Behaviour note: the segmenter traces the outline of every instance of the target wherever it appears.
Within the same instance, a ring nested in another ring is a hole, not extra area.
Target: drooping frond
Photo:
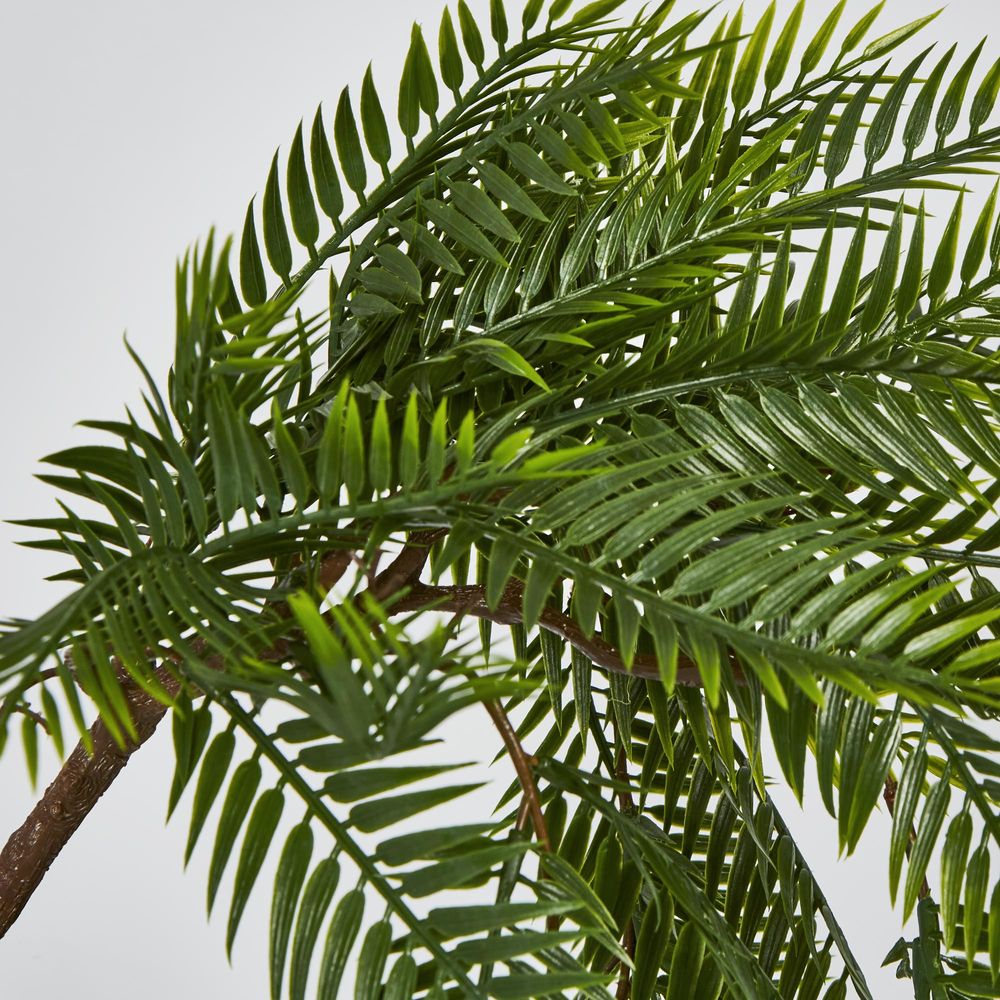
[[[765,787],[765,733],[784,779],[801,798],[810,766],[845,851],[854,851],[880,802],[893,815],[887,886],[921,931],[892,952],[921,995],[992,995],[1000,968],[1000,892],[990,853],[1000,844],[996,783],[1000,598],[995,586],[1000,459],[1000,238],[995,191],[977,205],[967,187],[1000,158],[1000,62],[980,70],[984,50],[904,52],[932,17],[877,35],[881,4],[842,31],[840,2],[812,38],[800,38],[805,2],[744,25],[741,10],[676,15],[669,0],[619,23],[616,2],[491,5],[487,26],[462,1],[441,20],[436,53],[415,26],[393,110],[379,95],[374,71],[297,129],[250,205],[237,251],[210,238],[178,264],[176,356],[164,391],[148,373],[147,413],[89,425],[106,439],[49,456],[45,480],[66,496],[61,516],[20,522],[43,535],[27,543],[65,553],[73,591],[44,615],[0,632],[1,725],[18,712],[31,765],[40,721],[62,741],[55,678],[80,730],[82,690],[119,743],[135,737],[126,689],[136,684],[173,707],[177,766],[169,806],[194,782],[190,854],[220,799],[208,893],[211,907],[240,838],[229,922],[230,946],[285,807],[303,812],[281,849],[271,922],[272,995],[305,996],[315,952],[319,996],[335,997],[354,945],[360,996],[802,997],[872,995],[845,936]],[[457,827],[394,828],[472,789],[421,755],[449,717],[484,703],[517,778],[493,818]],[[460,888],[476,891],[469,905],[415,903]],[[473,652],[461,623],[477,618],[482,650]],[[273,725],[269,704],[292,715]]]

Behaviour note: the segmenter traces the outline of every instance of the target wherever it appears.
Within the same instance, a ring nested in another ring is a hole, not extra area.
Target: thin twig
[[[414,584],[410,590],[387,608],[387,613],[392,614],[424,609],[441,611],[487,619],[496,623],[509,625],[523,622],[522,604],[523,586],[518,580],[509,583],[496,607],[492,608],[487,604],[484,586],[476,585],[434,587],[422,584]],[[596,665],[612,672],[648,679],[660,679],[660,670],[655,656],[636,653],[630,666],[626,664],[619,652],[598,633],[588,637],[572,618],[551,608],[544,608],[539,619],[539,626],[559,636],[587,656]],[[680,686],[700,687],[702,683],[700,671],[694,661],[682,654],[679,658],[676,682]],[[743,680],[742,669],[731,654],[730,663],[737,684]]]
[[[536,837],[542,845],[545,851],[551,851],[551,843],[544,817],[531,763],[521,744],[516,732],[506,713],[498,701],[490,700],[482,702],[501,736],[507,749],[517,774],[532,822]]]
[[[10,711],[19,713],[27,717],[37,726],[41,727],[47,734],[51,732],[48,724],[44,717],[39,713],[30,708],[27,704],[15,704]]]
[[[618,984],[616,994],[616,1000],[630,1000],[632,983],[629,966],[621,961]],[[636,936],[633,921],[630,916],[627,921],[623,939],[623,947],[630,958],[634,960],[635,954]]]

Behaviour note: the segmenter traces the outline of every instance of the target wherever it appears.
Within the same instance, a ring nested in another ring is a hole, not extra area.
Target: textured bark
[[[137,732],[137,740],[120,748],[100,718],[89,729],[94,752],[90,757],[82,742],[74,749],[23,824],[10,837],[0,853],[0,939],[17,919],[50,867],[69,840],[136,751],[152,736],[168,709],[123,676],[122,687]],[[325,557],[320,567],[319,581],[324,590],[334,586],[349,566],[352,556],[349,551],[340,550]],[[173,697],[179,689],[179,682],[168,670],[161,668],[155,672],[160,685]],[[263,658],[280,655],[284,644],[280,642],[277,647],[262,654]],[[205,651],[205,641],[200,640],[192,646],[199,655]],[[209,666],[219,668],[222,662],[216,657],[207,660]],[[416,574],[424,564],[420,560]]]
[[[139,738],[122,749],[114,740],[105,725],[98,719],[90,729],[94,755],[89,756],[82,742],[77,745],[21,827],[13,833],[0,853],[0,937],[4,936],[21,912],[46,873],[70,838],[128,762],[132,754],[153,735],[167,708],[133,684],[125,684],[123,688]],[[177,681],[164,670],[157,674],[160,683],[171,694],[177,693]]]

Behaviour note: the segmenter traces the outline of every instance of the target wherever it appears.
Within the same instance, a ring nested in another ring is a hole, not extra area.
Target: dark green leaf
[[[278,181],[278,154],[275,153],[265,187],[263,202],[263,233],[266,252],[272,267],[288,287],[291,282],[292,255],[281,200],[280,187]]]
[[[208,814],[221,788],[230,764],[235,746],[235,736],[230,729],[215,737],[205,754],[195,791],[188,839],[185,851],[185,865],[189,861]]]
[[[485,59],[485,49],[483,39],[476,22],[465,0],[458,0],[458,19],[464,45],[472,63],[481,73]]]
[[[314,251],[319,234],[318,219],[306,167],[303,143],[302,126],[300,121],[290,149],[287,170],[287,179],[289,206],[293,230],[299,242],[309,250]]]
[[[252,803],[261,777],[261,767],[257,758],[242,762],[235,770],[221,811],[209,868],[207,898],[208,911],[211,913],[221,880],[237,837]]]
[[[369,65],[362,83],[360,109],[362,125],[366,142],[373,159],[385,169],[391,157],[391,144],[384,112],[373,80],[371,63]]]
[[[271,843],[284,806],[284,796],[280,789],[269,789],[260,796],[250,817],[235,875],[233,893],[227,926],[226,946],[227,955],[231,955],[232,947],[245,907]]]
[[[240,281],[243,298],[251,307],[262,305],[267,299],[266,279],[258,243],[253,212],[253,201],[251,200],[246,213],[240,251]]]
[[[341,94],[335,116],[334,133],[335,143],[346,183],[359,197],[363,198],[367,180],[367,172],[358,129],[350,99],[349,89],[345,87]]]
[[[280,1000],[283,982],[283,976],[294,917],[313,851],[314,838],[309,822],[305,821],[295,827],[287,839],[277,869],[271,911],[269,961],[271,1000]]]
[[[452,91],[457,94],[461,87],[464,77],[464,67],[452,18],[449,8],[444,9],[439,31],[438,48],[443,83]]]

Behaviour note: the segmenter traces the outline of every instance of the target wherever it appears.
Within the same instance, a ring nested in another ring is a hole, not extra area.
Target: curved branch
[[[434,610],[487,619],[498,624],[510,625],[522,623],[522,600],[523,586],[517,580],[509,583],[496,607],[492,608],[487,604],[484,587],[480,585],[434,587],[418,583],[385,610],[391,614],[420,610]],[[618,650],[597,633],[588,637],[572,618],[551,608],[544,608],[539,620],[539,626],[559,636],[590,658],[594,664],[612,672],[648,679],[660,679],[660,672],[655,656],[637,653],[629,667]],[[682,654],[679,658],[676,683],[681,686],[698,687],[702,685],[700,672],[694,661]],[[730,665],[738,682],[742,677],[742,672],[736,659],[730,655]]]
[[[16,920],[58,855],[137,750],[152,736],[169,707],[153,698],[122,674],[122,688],[138,737],[123,747],[117,744],[102,720],[98,718],[90,728],[91,753],[82,741],[78,743],[25,821],[10,837],[0,853],[0,939]],[[320,568],[320,583],[326,590],[335,585],[349,565],[349,554],[339,550],[325,557]],[[172,698],[179,689],[179,680],[166,666],[155,670],[156,679]],[[169,651],[156,650],[155,654],[176,662],[177,657]],[[206,664],[217,669],[223,665],[218,657],[211,657]],[[201,642],[194,645],[199,652],[205,649]]]
[[[546,851],[551,851],[552,846],[547,827],[543,814],[531,763],[511,722],[499,702],[491,700],[482,702],[502,738],[510,756],[523,792],[525,804],[532,821],[536,836]]]
[[[167,706],[151,697],[134,683],[123,683],[123,692],[136,728],[137,740],[128,742],[124,748],[117,744],[100,718],[89,729],[94,754],[89,756],[82,742],[77,745],[21,827],[13,833],[0,853],[0,939],[16,920],[53,862],[80,825],[128,762],[132,754],[150,738],[167,710]],[[172,695],[176,694],[180,683],[166,668],[156,671],[157,680]]]

